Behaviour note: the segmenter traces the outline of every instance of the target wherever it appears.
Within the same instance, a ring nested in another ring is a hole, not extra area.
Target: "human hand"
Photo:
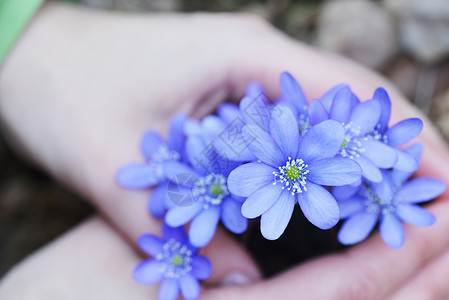
[[[109,220],[132,241],[140,234],[149,230],[158,234],[158,228],[146,212],[146,192],[123,191],[115,186],[112,177],[117,167],[125,162],[142,160],[136,146],[143,131],[149,127],[165,133],[168,119],[179,110],[197,117],[211,111],[220,102],[228,98],[238,99],[249,80],[259,80],[270,95],[278,95],[277,77],[281,71],[288,70],[296,76],[305,88],[308,98],[317,97],[334,84],[346,81],[363,100],[369,98],[376,87],[382,85],[388,90],[393,101],[393,121],[418,114],[392,86],[381,78],[347,61],[318,52],[281,35],[259,20],[244,16],[216,15],[165,15],[135,17],[80,11],[57,5],[49,5],[39,16],[6,62],[0,75],[1,105],[2,116],[18,147],[57,178],[73,187],[90,199]],[[447,150],[429,123],[425,121],[425,129],[422,135],[425,150],[420,173],[448,180],[445,170],[447,162]],[[227,254],[217,249],[209,254],[221,257],[214,262],[214,272],[211,282],[218,282],[231,272],[243,273],[254,281],[259,276],[249,257],[240,249]],[[226,268],[215,267],[222,263]],[[214,249],[215,242],[208,247]]]
[[[332,299],[389,299],[393,300],[410,299],[446,299],[449,294],[446,279],[448,274],[449,254],[447,249],[449,222],[448,218],[443,217],[449,213],[449,201],[442,201],[432,205],[431,210],[441,221],[431,228],[406,227],[407,240],[404,247],[399,250],[393,250],[387,247],[378,235],[344,253],[329,255],[295,267],[273,278],[244,286],[234,286],[205,287],[201,293],[201,299]],[[30,257],[12,271],[0,284],[0,299],[34,299],[59,300],[86,299],[156,299],[157,286],[142,286],[133,281],[130,275],[134,267],[141,259],[123,238],[101,218],[96,217],[87,221],[36,253]],[[222,239],[220,232],[216,238]]]

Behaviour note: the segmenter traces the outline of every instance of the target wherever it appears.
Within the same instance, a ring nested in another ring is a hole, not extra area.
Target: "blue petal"
[[[382,142],[374,140],[365,140],[361,142],[363,147],[364,147],[365,151],[363,152],[363,156],[371,161],[375,165],[380,168],[389,168],[393,167],[397,160],[397,157],[395,149],[387,145]]]
[[[378,167],[373,164],[372,162],[361,155],[361,156],[354,158],[354,159],[360,166],[362,170],[362,176],[372,182],[378,182],[382,181],[382,175]]]
[[[361,169],[359,165],[354,161],[350,159],[346,158],[334,157],[334,158],[318,160],[313,162],[309,164],[308,168],[309,170],[309,174],[307,174],[307,179],[313,182],[321,185],[332,186],[339,186],[351,184],[355,182],[361,178]]]
[[[185,242],[187,238],[184,228],[182,226],[176,227],[169,226],[169,225],[164,222],[163,224],[162,222],[162,235],[164,239],[164,240],[169,241],[167,240],[173,239],[181,243]]]
[[[247,197],[253,193],[260,188],[270,183],[274,182],[274,177],[273,172],[278,170],[263,163],[248,163],[238,167],[231,172],[228,178],[227,182],[229,191],[233,194],[244,197]]]
[[[281,149],[286,156],[292,157],[296,156],[298,150],[299,138],[299,132],[297,124],[298,122],[297,120],[289,108],[284,106],[278,105],[277,108],[281,113],[279,114],[273,114],[270,124],[270,133],[274,140]]]
[[[166,178],[167,179],[177,184],[181,185],[192,186],[199,178],[198,174],[195,171],[185,164],[179,162],[173,161],[168,161],[163,163],[163,172]]]
[[[440,180],[434,178],[424,177],[420,177],[411,180],[402,186],[396,194],[397,199],[401,202],[406,203],[417,203],[426,201],[431,200],[435,198],[444,192],[446,188],[445,183]]]
[[[384,133],[388,126],[388,123],[390,119],[391,111],[391,102],[387,92],[386,92],[384,88],[380,87],[379,88],[378,87],[374,93],[373,98],[373,99],[379,101],[381,109],[381,112],[378,123],[380,127],[379,128],[380,133]]]
[[[375,192],[380,199],[384,202],[389,202],[393,200],[394,192],[394,187],[392,183],[389,171],[386,170],[382,170],[382,176],[383,180],[381,182],[375,183],[374,182],[370,184],[370,186]]]
[[[191,206],[183,207],[176,206],[176,207],[170,209],[167,213],[165,217],[165,221],[169,226],[174,227],[178,227],[187,223],[188,222],[200,212],[203,206],[203,202],[197,202]]]
[[[335,199],[328,191],[321,186],[307,181],[307,192],[297,194],[298,202],[306,218],[314,225],[322,229],[331,229],[339,220],[340,215],[339,208]]]
[[[244,162],[249,161],[256,160],[255,156],[249,151],[243,139],[242,134],[242,130],[245,123],[242,118],[238,115],[226,125],[226,127],[213,139],[213,144],[220,154],[230,160]],[[231,118],[231,116],[226,116],[226,118]]]
[[[271,109],[270,107],[263,97],[254,98],[246,96],[241,101],[239,106],[244,120],[246,124],[251,124],[256,125],[262,128],[266,131],[270,130],[269,129],[269,121],[271,113]]]
[[[262,86],[259,82],[253,81],[247,85],[245,92],[245,95],[250,97],[254,99],[261,98],[265,98],[265,95],[264,90]]]
[[[163,280],[160,286],[158,296],[158,300],[175,300],[179,297],[179,292],[178,279],[173,279],[168,278]]]
[[[221,118],[228,124],[234,121],[238,118],[240,118],[240,112],[239,108],[236,104],[230,103],[223,103],[218,106],[217,111],[217,115]]]
[[[201,126],[205,131],[209,133],[211,138],[213,138],[217,135],[225,130],[226,126],[225,122],[222,119],[215,115],[206,115],[201,121]]]
[[[399,169],[395,166],[391,172],[391,176],[394,184],[399,187],[401,186],[413,175],[414,171],[406,171]],[[407,148],[405,151],[408,154],[412,155],[419,168],[419,163],[422,154],[423,148],[422,144],[416,143]],[[401,149],[397,149],[398,160],[397,164],[401,163],[400,168],[409,157],[401,157],[404,151]],[[405,165],[404,167],[403,169],[405,169]]]
[[[187,136],[191,136],[200,135],[203,133],[203,129],[200,125],[200,121],[199,121],[195,119],[192,119],[188,118],[184,125],[184,132],[186,135]]]
[[[213,165],[213,161],[212,163],[211,158],[206,151],[206,145],[203,140],[200,136],[190,136],[186,142],[186,154],[188,159],[190,163],[194,169],[199,170],[207,169],[207,167]]]
[[[289,191],[284,189],[278,200],[269,210],[262,214],[261,221],[261,232],[264,237],[269,240],[275,240],[279,238],[285,230],[291,218],[296,200],[294,195],[292,195]]]
[[[423,145],[419,143],[415,143],[409,146],[409,147],[405,149],[406,152],[411,154],[417,161],[420,161],[421,159],[422,154],[423,150]]]
[[[135,268],[133,272],[133,276],[134,280],[142,284],[154,284],[159,282],[163,277],[164,263],[153,259],[148,259],[138,264]]]
[[[338,239],[341,244],[347,245],[351,245],[362,241],[366,239],[373,229],[376,224],[378,219],[378,215],[373,213],[361,212],[351,216],[348,220],[344,222],[338,233]]]
[[[320,100],[316,99],[312,99],[310,104],[308,108],[308,113],[310,125],[315,125],[321,123],[321,122],[329,119],[329,115],[327,111],[325,109]]]
[[[332,88],[323,95],[320,99],[322,104],[325,109],[329,112],[331,111],[332,104],[335,96],[338,91],[343,88],[348,88],[350,87],[346,84],[340,84]]]
[[[332,193],[334,197],[338,200],[348,199],[356,194],[360,187],[358,186],[360,185],[354,186],[351,184],[352,185],[336,186],[332,188]]]
[[[360,136],[363,136],[372,131],[377,124],[378,123],[381,111],[380,112],[381,107],[379,102],[374,100],[369,100],[359,104],[354,107],[350,117],[350,122],[352,122],[355,128],[360,128]]]
[[[338,203],[340,210],[340,219],[344,219],[358,212],[365,211],[366,207],[364,203],[366,201],[366,197],[356,196],[351,198],[350,198],[339,201],[336,202]]]
[[[302,112],[307,105],[307,101],[305,95],[303,91],[298,83],[291,74],[287,72],[283,72],[280,76],[280,88],[282,96],[286,101],[292,103],[294,107],[296,107],[298,113]]]
[[[221,216],[222,221],[224,226],[229,230],[234,233],[239,234],[243,233],[247,228],[248,224],[248,219],[243,216],[241,212],[241,208],[242,204],[238,202],[231,197],[228,197],[223,200]]]
[[[213,237],[215,233],[220,217],[220,207],[216,206],[212,206],[200,213],[195,217],[191,223],[189,230],[189,240],[191,244],[197,247],[202,247],[208,244]]]
[[[250,195],[242,205],[242,215],[248,218],[256,218],[264,213],[274,205],[279,198],[283,190],[281,184],[272,185],[274,184],[270,183],[265,186],[259,189]]]
[[[159,183],[159,177],[158,166],[151,164],[142,164],[136,163],[134,164],[129,164],[124,166],[117,171],[115,179],[118,184],[122,187],[132,189],[145,189],[153,186]]]
[[[420,226],[428,226],[433,225],[436,221],[436,217],[431,213],[424,208],[416,205],[410,204],[399,204],[396,208],[396,213],[399,217],[403,221],[413,225]]]
[[[380,223],[379,230],[380,230],[380,234],[385,243],[391,248],[396,249],[401,248],[404,242],[404,229],[401,221],[393,214],[387,214],[382,216]]]
[[[138,245],[143,251],[152,256],[155,256],[163,251],[163,247],[164,243],[159,237],[151,234],[143,234],[137,239],[137,243]]]
[[[351,110],[351,101],[352,93],[349,87],[344,87],[339,90],[336,94],[331,108],[330,117],[331,119],[347,124],[350,116]]]
[[[152,130],[145,132],[141,140],[140,144],[140,148],[143,155],[149,160],[151,160],[154,153],[155,154],[159,150],[162,145],[165,145],[165,143],[160,135],[156,132]]]
[[[192,186],[186,186],[181,184],[182,178],[176,183],[170,183],[167,188],[165,198],[166,196],[166,203],[167,209],[172,209],[177,207],[182,208],[190,207],[199,201],[198,187]],[[182,176],[177,176],[180,177]]]
[[[256,161],[257,159],[249,150],[245,143],[241,132],[229,131],[235,129],[228,127],[226,131],[221,135],[220,135],[218,139],[214,141],[214,146],[220,150],[220,154],[224,157],[231,161],[241,162]]]
[[[203,280],[209,278],[212,272],[212,267],[211,263],[208,258],[202,255],[197,255],[192,257],[192,261],[191,264],[192,268],[192,272],[195,277],[200,280]]]
[[[246,144],[251,152],[259,159],[263,162],[272,166],[276,168],[285,163],[286,159],[283,154],[281,150],[270,135],[258,126],[256,125],[246,125],[243,129],[242,133]]]
[[[184,126],[187,121],[187,117],[183,114],[176,114],[172,119],[170,124],[169,133],[169,147],[170,149],[178,152],[178,153],[182,153],[184,148],[185,140]]]
[[[423,128],[423,122],[418,118],[409,118],[398,123],[393,126],[386,131],[384,135],[387,137],[388,143],[390,145],[395,146],[404,144],[408,142],[414,138],[419,135]]]
[[[344,137],[344,128],[339,122],[332,120],[326,120],[310,128],[305,134],[300,144],[297,157],[308,163],[320,159],[333,157],[337,154],[343,143]]]
[[[394,168],[403,171],[412,173],[418,169],[419,167],[419,163],[417,159],[411,154],[401,149],[395,148],[397,159],[395,166],[394,164]]]
[[[183,297],[188,300],[195,299],[199,298],[200,292],[200,285],[198,281],[195,277],[188,273],[180,278],[179,279],[179,284]]]
[[[165,212],[167,205],[166,206],[167,196],[167,183],[163,183],[163,184],[158,185],[152,192],[149,198],[148,205],[148,209],[152,216],[156,218],[162,218]]]

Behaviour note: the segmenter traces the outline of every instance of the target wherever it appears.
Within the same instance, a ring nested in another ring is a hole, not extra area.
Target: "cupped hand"
[[[248,81],[260,81],[272,98],[279,96],[278,75],[285,70],[291,72],[303,86],[309,99],[319,96],[330,87],[341,82],[349,83],[360,99],[370,99],[375,88],[382,85],[389,92],[393,103],[393,123],[406,117],[419,116],[425,120],[425,128],[420,138],[426,148],[419,173],[441,178],[448,184],[449,152],[431,124],[413,108],[391,84],[381,77],[344,59],[307,47],[281,34],[259,19],[244,15],[208,14],[128,15],[105,13],[56,4],[47,4],[37,16],[11,53],[0,71],[0,111],[5,130],[12,145],[27,157],[91,201],[114,229],[99,219],[88,222],[34,256],[4,280],[3,287],[4,292],[21,278],[29,284],[32,280],[31,273],[43,265],[54,265],[33,285],[45,292],[52,290],[51,281],[58,282],[53,291],[57,299],[72,298],[96,299],[95,293],[106,293],[101,284],[107,286],[112,299],[118,299],[149,296],[156,290],[130,283],[130,272],[139,259],[132,246],[138,235],[147,232],[159,234],[159,222],[149,217],[146,207],[148,191],[132,191],[120,189],[113,180],[116,169],[125,163],[143,161],[138,146],[141,135],[148,127],[166,133],[169,119],[179,111],[198,118],[212,111],[221,102],[228,99],[239,100]],[[260,275],[250,256],[221,231],[204,251],[211,258],[214,269],[209,285],[228,281],[229,275],[239,274],[256,283],[240,287],[212,288],[203,293],[204,298],[229,299],[233,297],[271,299],[275,297],[295,299],[305,297],[313,299],[382,299],[395,292],[399,299],[408,293],[433,293],[438,296],[447,296],[448,289],[440,280],[449,269],[448,247],[449,209],[447,202],[441,201],[428,206],[438,217],[438,223],[429,229],[407,228],[406,243],[401,250],[390,250],[376,236],[344,253],[331,255],[296,267],[272,279],[259,281]],[[69,287],[79,286],[68,293],[61,287]],[[61,275],[66,266],[72,274]],[[110,251],[110,256],[101,256]]]

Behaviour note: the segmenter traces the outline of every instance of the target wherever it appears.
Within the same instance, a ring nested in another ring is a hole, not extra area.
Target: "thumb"
[[[201,250],[201,253],[209,258],[212,264],[213,269],[211,277],[205,281],[207,284],[212,285],[226,286],[231,285],[243,285],[252,283],[260,280],[261,274],[257,266],[252,258],[242,246],[234,239],[220,226],[211,242],[211,243]]]

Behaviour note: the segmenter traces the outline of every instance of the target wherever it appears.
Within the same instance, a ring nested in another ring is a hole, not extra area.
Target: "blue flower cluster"
[[[152,284],[162,280],[159,299],[176,299],[181,291],[185,299],[196,299],[199,293],[198,279],[206,279],[211,273],[210,263],[205,257],[196,255],[197,250],[210,242],[220,221],[229,231],[239,234],[246,231],[249,219],[260,217],[260,227],[263,237],[272,240],[278,239],[286,229],[297,202],[305,217],[320,229],[330,229],[341,220],[346,219],[339,230],[338,239],[343,245],[353,244],[364,240],[379,221],[380,233],[386,244],[393,248],[400,248],[404,242],[403,222],[421,226],[429,226],[435,222],[435,216],[416,203],[432,200],[444,191],[445,185],[439,180],[431,178],[409,178],[418,168],[422,149],[418,143],[406,149],[396,147],[409,142],[421,132],[423,124],[419,118],[410,118],[388,127],[392,104],[384,88],[378,88],[371,99],[361,102],[347,85],[339,85],[329,90],[319,99],[312,99],[309,104],[300,86],[290,73],[285,72],[280,75],[281,98],[270,102],[259,83],[249,83],[245,96],[238,104],[222,103],[214,114],[197,121],[180,114],[172,119],[167,143],[157,132],[149,131],[142,138],[141,150],[147,161],[124,166],[116,173],[116,180],[121,187],[132,189],[144,189],[155,187],[148,205],[149,212],[156,218],[163,218],[163,239],[150,235],[144,235],[138,240],[139,247],[155,258],[144,261],[135,269],[134,277],[139,283]],[[190,222],[187,238],[181,227]]]

